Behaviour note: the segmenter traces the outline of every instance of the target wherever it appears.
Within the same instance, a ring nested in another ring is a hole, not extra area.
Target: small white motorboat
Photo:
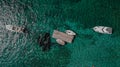
[[[66,30],[65,32],[69,35],[71,35],[75,36],[76,34],[76,33],[70,30]]]
[[[100,26],[97,26],[93,27],[93,29],[96,33],[97,32],[105,34],[112,34],[112,28],[110,27]]]
[[[16,32],[24,33],[25,29],[25,28],[20,27],[11,25],[6,25],[6,29],[11,31]]]

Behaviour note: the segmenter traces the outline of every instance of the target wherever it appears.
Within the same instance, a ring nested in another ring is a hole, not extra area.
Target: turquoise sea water
[[[120,0],[0,0],[0,67],[120,67],[120,15]],[[67,44],[63,46],[58,45],[55,41],[55,39],[51,38],[52,40],[52,45],[50,50],[45,52],[42,52],[41,47],[38,46],[37,39],[38,37],[41,33],[50,32],[50,33],[52,37],[53,30],[55,30],[56,29],[63,32],[68,29],[75,31],[77,34],[72,44]],[[25,27],[27,27],[30,32],[29,34],[23,34],[11,32],[5,29],[5,25],[7,25],[8,24],[15,25]],[[112,35],[101,34],[94,32],[91,28],[95,26],[98,25],[108,26],[112,27],[114,31]]]

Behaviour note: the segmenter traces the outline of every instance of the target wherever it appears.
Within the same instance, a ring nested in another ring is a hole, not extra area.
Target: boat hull
[[[112,34],[112,28],[110,27],[100,26],[96,26],[92,28],[94,29],[93,30],[96,32],[106,34]]]
[[[24,28],[16,26],[10,25],[6,25],[6,29],[11,31],[14,32],[18,32],[23,33]]]

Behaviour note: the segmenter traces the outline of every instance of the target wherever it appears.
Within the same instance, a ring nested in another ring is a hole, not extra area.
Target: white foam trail
[[[21,24],[25,21],[26,21],[24,14],[24,10],[21,10],[21,14],[18,13],[18,9],[13,8],[15,9],[10,9],[11,7],[5,5],[4,2],[5,1],[1,1],[3,2],[2,8],[0,5],[0,53],[2,53],[6,47],[8,47],[10,44],[12,47],[13,44],[17,44],[13,46],[16,47],[18,46],[18,43],[24,45],[25,45],[27,40],[26,41],[27,38],[23,36],[22,36],[22,40],[23,42],[20,41],[19,43],[19,39],[21,36],[18,34],[20,33],[13,34],[13,32],[6,30],[5,25],[9,24],[13,25],[17,25],[20,26],[18,24],[20,23]],[[20,34],[22,35],[24,34]],[[18,48],[17,50],[19,50]],[[21,20],[18,20],[19,19]]]

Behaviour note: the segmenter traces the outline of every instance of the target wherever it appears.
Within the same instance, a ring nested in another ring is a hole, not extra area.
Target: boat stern
[[[6,29],[11,30],[12,30],[12,27],[14,27],[10,25],[6,25]]]

